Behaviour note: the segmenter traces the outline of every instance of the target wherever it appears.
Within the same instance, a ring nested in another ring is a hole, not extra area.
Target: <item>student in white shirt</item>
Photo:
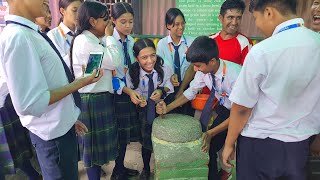
[[[82,67],[87,65],[89,58],[90,52],[103,52],[104,54],[101,66],[104,75],[99,82],[90,85],[83,88],[79,89],[82,101],[82,111],[79,120],[83,122],[88,128],[88,132],[84,136],[80,137],[80,145],[81,158],[84,162],[84,166],[86,167],[89,180],[100,179],[101,166],[111,161],[115,160],[118,154],[117,124],[114,117],[114,92],[112,86],[112,71],[120,65],[120,55],[115,38],[112,36],[113,32],[112,22],[108,18],[108,11],[107,6],[97,1],[85,1],[80,7],[78,13],[78,20],[76,36],[71,47],[71,52],[72,56],[71,61],[73,64],[75,77],[80,79],[83,75]],[[104,43],[99,39],[103,37],[106,37]]]
[[[59,0],[59,11],[62,17],[61,16],[61,21],[59,25],[47,33],[48,36],[52,41],[56,47],[59,51],[65,62],[71,70],[73,74],[72,65],[71,63],[70,65],[70,48],[76,29],[77,16],[77,12],[83,0]]]
[[[232,106],[228,133],[223,154],[223,164],[230,166],[228,159],[234,150],[234,146],[237,139],[237,179],[241,180],[254,179],[306,179],[306,166],[309,149],[310,137],[320,132],[320,112],[320,94],[318,90],[320,79],[320,38],[319,34],[304,27],[304,21],[296,16],[296,0],[285,1],[255,0],[250,2],[250,10],[253,14],[257,26],[267,38],[253,47],[247,56],[242,70],[231,94],[229,99],[233,102]]]
[[[51,25],[52,17],[51,13],[50,8],[49,6],[45,6],[46,10],[46,16],[42,17],[37,17],[35,21],[35,22],[39,27],[40,32],[44,33],[48,33],[50,30],[50,28],[49,28]]]
[[[146,39],[140,39],[135,42],[133,49],[135,57],[137,61],[131,66],[129,71],[126,76],[127,86],[123,88],[123,92],[130,91],[134,90],[138,95],[139,99],[132,99],[133,103],[138,104],[142,108],[138,108],[139,114],[138,116],[141,124],[141,131],[142,157],[144,166],[142,171],[139,177],[140,180],[150,180],[150,160],[152,152],[152,146],[151,137],[153,120],[155,119],[156,115],[155,103],[163,99],[169,94],[173,92],[173,86],[169,78],[173,75],[172,69],[165,64],[164,63],[161,57],[156,55],[156,49],[154,43],[150,39],[144,38]]]
[[[139,175],[139,171],[133,169],[125,168],[124,163],[127,145],[131,142],[138,141],[140,140],[140,123],[138,117],[137,118],[136,105],[130,101],[130,97],[137,98],[137,94],[132,91],[130,93],[124,93],[120,95],[115,93],[115,102],[114,106],[115,112],[115,117],[117,122],[118,128],[119,150],[119,154],[115,162],[115,166],[112,173],[111,180],[124,179],[128,176],[134,176]],[[125,77],[127,72],[129,68],[135,61],[133,54],[133,49],[134,39],[130,35],[132,31],[133,27],[134,12],[130,4],[123,2],[119,2],[112,5],[111,18],[114,25],[113,37],[117,40],[117,46],[120,53],[120,65],[113,72],[113,79],[117,80],[118,83],[114,84],[114,91],[121,91],[126,83]]]
[[[207,131],[204,137],[204,143],[202,149],[206,153],[209,149],[209,155],[210,159],[209,164],[209,170],[208,179],[220,179],[218,172],[217,161],[217,152],[223,147],[226,135],[227,135],[227,129],[229,121],[228,119],[231,107],[231,103],[228,98],[232,90],[241,69],[241,66],[232,62],[219,59],[219,54],[218,47],[214,39],[212,39],[206,36],[201,36],[196,38],[190,47],[187,53],[187,58],[192,64],[196,73],[196,74],[188,89],[184,91],[183,95],[179,96],[176,100],[169,104],[161,103],[157,104],[157,114],[164,114],[169,112],[175,108],[178,107],[195,98],[196,94],[204,87],[208,87],[211,91],[210,95],[203,110],[200,120],[202,125],[203,131]],[[212,108],[214,97],[215,97],[219,100],[219,104],[216,110],[217,116],[207,132],[208,120],[212,118]]]
[[[157,45],[157,54],[163,58],[165,63],[169,65],[175,74],[171,77],[171,81],[175,88],[175,93],[171,94],[166,98],[166,102],[169,103],[173,101],[176,97],[175,97],[179,89],[180,85],[184,78],[187,70],[190,64],[186,58],[186,53],[189,48],[195,38],[183,35],[186,23],[184,15],[178,8],[171,8],[166,12],[165,19],[165,26],[170,31],[169,35],[160,40]],[[187,104],[180,108],[174,110],[175,113],[180,113],[193,116],[195,110],[191,108],[191,103],[187,103]]]
[[[45,16],[45,6],[48,5],[48,1],[8,0],[10,10],[10,14],[4,18],[7,24],[2,33],[0,39],[0,49],[1,71],[7,85],[15,109],[20,118],[21,124],[29,130],[31,141],[35,148],[42,172],[43,179],[63,179],[74,180],[78,179],[77,148],[77,143],[75,129],[81,129],[77,120],[80,113],[80,97],[77,90],[82,87],[97,81],[102,77],[103,73],[97,78],[95,78],[95,69],[92,75],[74,80],[70,71],[65,64],[62,58],[48,37],[44,34],[38,33],[38,27],[34,22],[36,17],[41,17]]]

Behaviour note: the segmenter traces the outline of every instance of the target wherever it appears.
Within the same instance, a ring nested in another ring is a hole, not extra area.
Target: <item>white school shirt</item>
[[[69,84],[63,65],[59,57],[46,40],[37,32],[38,27],[34,22],[19,16],[9,15],[5,17],[6,21],[14,21],[31,27],[32,29],[16,24],[8,24],[4,29],[0,38],[0,56],[2,73],[1,76],[5,78],[12,100],[15,109],[20,118],[22,125],[35,134],[44,140],[50,140],[64,135],[69,131],[76,121],[80,113],[79,108],[75,105],[72,93],[54,104],[49,105],[50,95],[50,91]]]
[[[216,86],[215,87],[219,93],[215,92],[215,96],[218,100],[222,97],[221,94],[222,92],[226,92],[229,96],[233,89],[233,87],[241,70],[241,66],[235,63],[229,61],[225,61],[220,59],[220,64],[219,68],[215,74],[215,82]],[[187,90],[184,91],[183,95],[189,100],[191,100],[195,98],[198,93],[202,88],[206,86],[211,90],[213,90],[212,88],[213,84],[212,75],[209,73],[205,74],[201,71],[197,71],[193,80],[191,81],[190,86]],[[230,110],[231,107],[231,103],[228,97],[225,97],[223,106]],[[224,80],[222,84],[221,83],[223,75],[223,63],[227,64],[226,65],[226,72]]]
[[[298,27],[279,32],[284,28],[297,25],[299,23],[304,23],[302,19],[296,18],[279,24],[275,29],[273,35],[254,46],[247,56],[244,65],[230,97],[230,101],[249,108],[253,108],[252,113],[247,123],[241,133],[243,136],[263,139],[267,137],[285,142],[296,142],[304,140],[315,134],[320,133],[320,93],[319,89],[320,79],[320,38],[319,34],[304,27]]]
[[[157,45],[157,50],[156,50],[158,55],[163,58],[165,63],[168,64],[173,71],[174,72],[175,67],[174,62],[174,58],[175,50],[172,44],[174,42],[173,41],[170,35],[168,35],[159,41]],[[187,48],[191,45],[194,39],[195,38],[191,37],[183,35],[180,40],[179,44],[176,45],[180,45],[179,50],[178,48],[179,53],[181,70],[180,69],[181,75],[181,80],[183,80],[185,75],[185,73],[188,68],[190,64],[191,63],[187,61],[186,56],[186,52]],[[171,46],[172,51],[171,53],[170,48]]]
[[[6,98],[9,93],[8,86],[7,88],[7,83],[5,82],[5,78],[1,76],[1,74],[4,74],[2,73],[0,73],[0,104],[0,108],[4,107],[5,101]],[[1,72],[1,68],[0,67],[0,72]]]
[[[70,69],[70,45],[67,43],[70,43],[71,44],[73,37],[67,33],[71,32],[73,34],[75,33],[72,31],[65,25],[61,22],[58,27],[55,28],[51,30],[47,33],[47,35],[51,40],[54,44],[60,53],[65,62],[68,66]],[[65,35],[67,39],[67,40],[63,37],[61,32],[59,29],[60,26],[61,28],[61,29]]]
[[[125,58],[123,46],[121,40],[121,38],[116,28],[114,28],[113,35],[117,42],[117,47],[120,53],[120,65],[115,69],[116,71],[116,77],[120,78],[121,79],[125,78],[124,69],[124,58]],[[127,45],[128,54],[129,54],[131,63],[132,65],[135,61],[135,57],[134,59],[133,50],[134,40],[129,34],[126,39]],[[122,90],[125,85],[126,84],[122,81],[120,81],[120,88],[117,92],[118,94],[122,92]]]
[[[103,75],[100,80],[95,83],[86,86],[78,90],[81,93],[89,93],[108,92],[113,93],[112,80],[112,72],[120,63],[120,54],[118,49],[116,40],[111,36],[107,36],[104,40],[106,42],[101,42],[99,38],[98,38],[93,34],[89,31],[85,30],[85,31],[76,37],[74,41],[72,58],[73,56],[73,66],[76,79],[77,78],[82,77],[83,74],[82,69],[82,65],[87,65],[90,53],[91,52],[103,52],[104,54],[101,66],[103,70]]]
[[[164,76],[162,84],[158,76],[158,73],[153,69],[152,73],[155,73],[153,74],[154,90],[155,90],[159,87],[165,87],[169,88],[169,92],[168,90],[167,95],[174,92],[174,88],[170,80],[170,79],[173,74],[172,69],[165,64],[163,66]],[[149,79],[146,75],[151,73],[149,73],[145,72],[142,68],[140,68],[139,79],[140,79],[139,84],[137,89],[133,89],[141,95],[145,97],[148,97],[148,87]],[[126,73],[126,77],[127,87],[128,87],[132,89],[134,88],[132,82],[131,78],[128,71],[127,75]]]

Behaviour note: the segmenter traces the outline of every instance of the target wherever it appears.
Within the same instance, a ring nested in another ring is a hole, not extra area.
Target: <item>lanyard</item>
[[[304,26],[304,24],[302,23],[295,23],[297,24],[293,24],[282,28],[276,33],[278,33],[291,29]]]
[[[127,72],[129,67],[128,68],[128,64],[124,63],[124,74],[125,76]],[[123,56],[125,59],[125,54],[123,45],[122,41],[119,40],[119,41],[121,44],[123,51]],[[127,50],[128,51],[128,37],[126,37],[125,42],[126,42]],[[116,77],[116,70],[112,70],[113,77]],[[128,52],[127,52],[129,56],[130,56],[129,52]],[[125,80],[125,77],[124,78]]]
[[[225,92],[227,91],[222,91],[222,86],[225,78],[226,72],[226,64],[227,63],[223,62],[223,70],[222,74],[223,72],[221,83],[221,93],[219,92],[217,88],[213,85],[212,87],[215,92],[216,92],[221,96],[223,96],[219,99],[220,105],[222,105],[224,104],[225,97],[229,97],[229,94]],[[215,81],[215,79],[212,80]]]
[[[65,33],[63,31],[61,27],[62,26],[58,26],[58,30],[59,28],[60,33],[65,40],[66,42],[69,46],[70,48],[71,44],[67,38]]]
[[[186,54],[188,50],[187,40],[186,39],[184,35],[182,36],[184,40],[184,44],[186,45],[186,50],[183,57],[182,61],[180,65],[180,67],[178,67],[173,63],[176,69],[177,68],[181,68],[184,63],[186,59]],[[172,43],[168,43],[168,45],[170,52],[173,62],[174,62],[173,51],[172,47]]]

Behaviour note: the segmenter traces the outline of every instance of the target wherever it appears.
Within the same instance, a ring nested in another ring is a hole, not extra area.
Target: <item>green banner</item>
[[[185,35],[194,36],[194,37],[202,35],[208,35],[214,33],[215,33],[221,30],[221,24],[218,18],[220,12],[220,8],[224,0],[176,0],[176,7],[180,9],[183,13],[185,17],[186,21],[186,27],[184,33]]]

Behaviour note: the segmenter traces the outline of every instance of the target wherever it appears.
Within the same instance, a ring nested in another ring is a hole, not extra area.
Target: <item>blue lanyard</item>
[[[229,97],[229,95],[225,90],[223,93],[222,88],[222,87],[226,74],[226,64],[227,63],[223,62],[223,70],[222,74],[223,72],[221,83],[221,94],[218,90],[213,84],[212,86],[213,90],[219,94],[221,96],[223,96],[219,98],[219,101],[220,105],[223,105],[225,101],[225,97]],[[212,81],[215,81],[215,79],[212,79]]]
[[[182,61],[180,65],[180,67],[178,67],[173,63],[175,68],[181,68],[184,63],[186,59],[186,55],[188,48],[187,41],[184,35],[181,37],[184,39],[184,43],[186,47],[186,50],[183,57]],[[170,43],[168,43],[169,48],[172,60],[174,61],[173,53],[172,50],[173,52],[172,48],[172,44]]]
[[[291,29],[304,26],[304,24],[302,23],[295,23],[297,24],[293,24],[282,28],[276,33],[278,33]]]

